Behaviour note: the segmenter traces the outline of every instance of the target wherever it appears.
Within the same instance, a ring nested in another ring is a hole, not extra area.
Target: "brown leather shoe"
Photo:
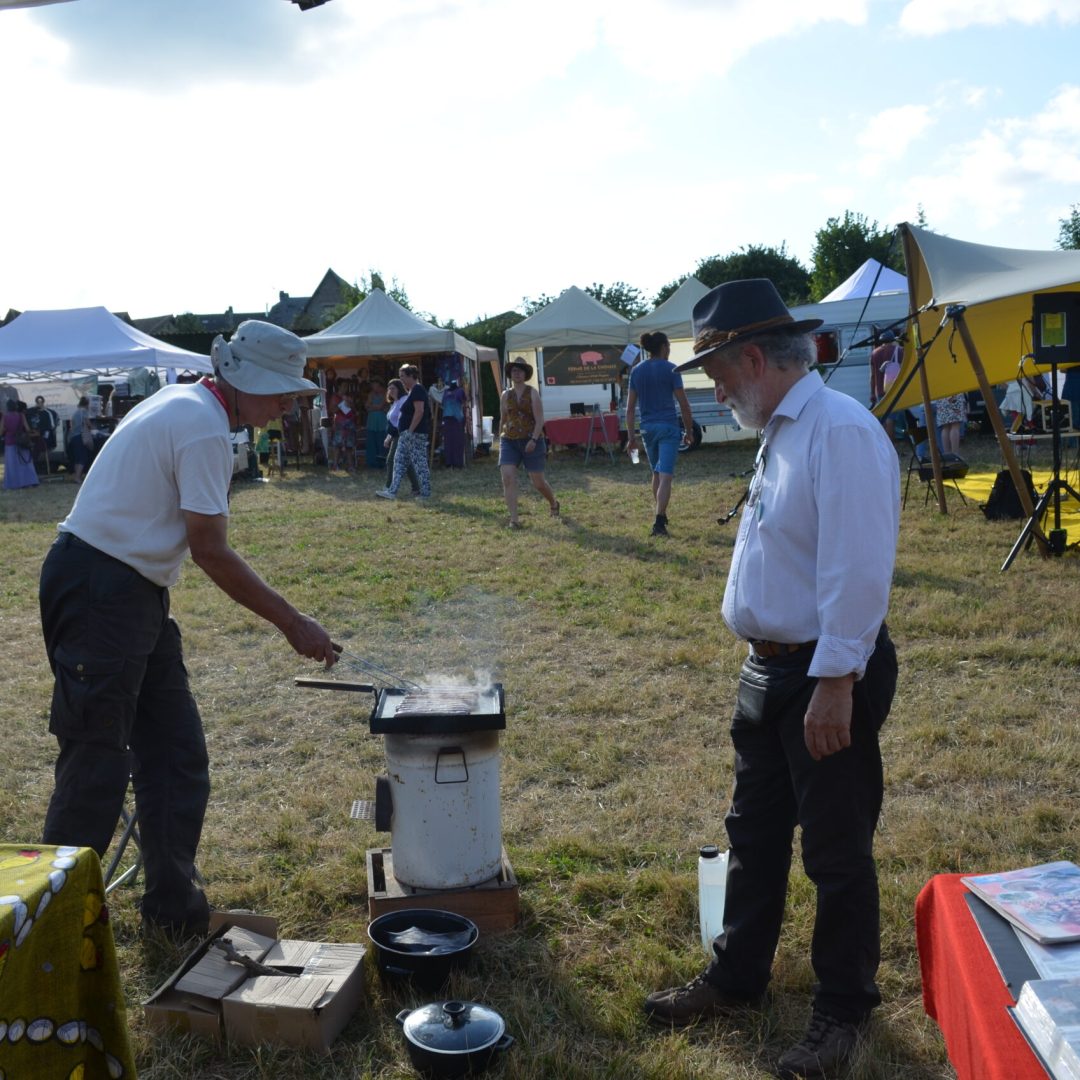
[[[781,1080],[800,1080],[832,1076],[851,1057],[858,1043],[860,1027],[857,1023],[840,1021],[814,1009],[806,1035],[783,1055],[778,1064],[777,1073]]]
[[[725,993],[706,980],[703,975],[699,975],[684,985],[648,994],[644,1002],[644,1010],[649,1021],[662,1025],[683,1026],[755,1004],[754,999],[740,998]]]

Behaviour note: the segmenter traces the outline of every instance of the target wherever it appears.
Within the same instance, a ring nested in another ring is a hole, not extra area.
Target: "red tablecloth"
[[[948,1054],[960,1080],[1047,1080],[1044,1071],[1005,1009],[1013,1001],[963,897],[967,891],[961,883],[959,874],[934,876],[916,898],[916,935],[922,975],[924,1009],[937,1022],[943,1034]]]
[[[546,421],[544,428],[547,441],[552,444],[565,445],[586,445],[589,440],[590,425],[598,418],[594,416],[581,416]],[[593,445],[599,445],[603,442],[614,443],[619,440],[619,417],[617,413],[604,413],[599,416],[603,423],[604,435],[601,439],[599,425],[593,430]]]

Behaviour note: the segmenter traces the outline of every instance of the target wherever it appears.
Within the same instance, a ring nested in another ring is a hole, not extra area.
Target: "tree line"
[[[583,289],[610,308],[631,319],[639,317],[668,299],[690,275],[710,288],[731,280],[760,277],[771,278],[787,305],[794,306],[819,301],[871,258],[899,272],[904,273],[903,256],[892,229],[883,228],[860,213],[845,210],[844,215],[831,218],[816,232],[810,267],[805,266],[787,251],[786,243],[776,246],[751,244],[726,255],[716,254],[700,259],[695,267],[662,287],[651,299],[640,289],[621,281],[609,286],[596,283]],[[528,315],[549,303],[552,296],[523,299],[524,314]]]
[[[786,243],[776,246],[751,244],[725,255],[702,257],[693,269],[663,286],[652,298],[640,288],[622,281],[584,285],[585,292],[628,319],[637,319],[668,299],[690,275],[710,288],[731,280],[764,277],[771,279],[789,307],[820,301],[871,258],[900,273],[905,273],[903,254],[894,228],[884,228],[861,213],[845,210],[841,216],[832,217],[816,232],[809,267],[787,252]],[[522,299],[521,310],[490,317],[479,317],[464,325],[452,319],[441,321],[425,311],[417,314],[442,327],[459,330],[475,342],[502,348],[507,329],[551,303],[557,297],[542,294]],[[378,270],[374,270],[351,286],[348,298],[325,318],[328,326],[366,297],[371,288],[380,287],[409,310],[413,309],[404,286],[393,277],[388,288]],[[1072,205],[1069,216],[1059,220],[1058,246],[1062,249],[1080,249],[1080,204]],[[915,224],[930,229],[920,205]]]

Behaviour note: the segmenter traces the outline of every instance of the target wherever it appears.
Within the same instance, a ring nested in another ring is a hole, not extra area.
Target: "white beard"
[[[746,386],[741,389],[737,398],[732,396],[727,397],[726,401],[740,427],[750,430],[760,430],[764,428],[770,418],[763,401],[763,395],[760,388],[756,386]]]

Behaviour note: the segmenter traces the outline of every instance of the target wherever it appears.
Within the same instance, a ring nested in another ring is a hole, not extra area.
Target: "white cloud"
[[[1011,217],[1022,214],[1028,204],[1044,198],[1059,185],[1080,183],[1080,87],[1068,86],[1058,91],[1040,111],[1029,117],[1014,117],[992,121],[974,138],[945,149],[939,166],[933,172],[913,176],[902,186],[908,200],[921,202],[926,208],[932,225],[948,217],[970,215],[981,228],[991,228]]]
[[[913,35],[933,35],[959,30],[971,26],[998,26],[1013,22],[1031,26],[1054,20],[1066,25],[1080,21],[1080,0],[909,0],[900,15],[899,24],[902,30]]]
[[[863,176],[876,176],[906,153],[910,145],[924,133],[934,122],[931,107],[926,105],[909,104],[885,109],[869,119],[859,132],[856,139],[857,145],[865,151],[856,166]]]
[[[778,38],[795,35],[817,24],[838,22],[854,26],[867,22],[869,0],[823,0],[809,5],[803,0],[627,0],[617,5],[603,4],[603,38],[626,66],[649,80],[687,83],[723,73],[758,46]]]

